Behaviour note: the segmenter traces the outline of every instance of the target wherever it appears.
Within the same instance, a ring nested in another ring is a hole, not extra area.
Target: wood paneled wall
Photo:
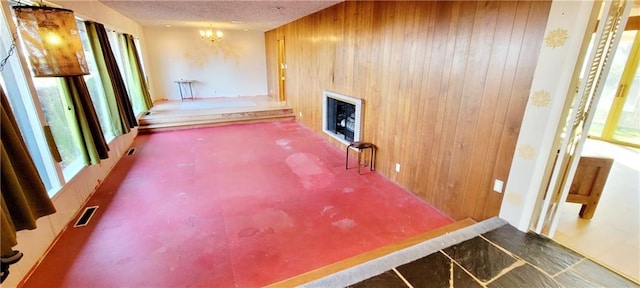
[[[547,1],[498,1],[494,2],[426,1],[415,2],[393,1],[347,1],[270,31],[265,34],[270,92],[277,97],[277,39],[285,39],[287,64],[286,83],[287,102],[297,114],[303,112],[299,120],[322,135],[322,90],[328,90],[365,100],[363,139],[378,146],[376,166],[378,171],[456,219],[468,217],[481,220],[498,215],[503,195],[492,191],[494,179],[507,179],[541,44],[550,6]],[[395,173],[395,163],[401,163],[401,172]]]

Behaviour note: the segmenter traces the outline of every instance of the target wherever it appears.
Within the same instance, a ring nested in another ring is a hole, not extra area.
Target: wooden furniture
[[[360,174],[361,152],[365,149],[370,149],[370,161],[369,165],[370,167],[370,171],[374,171],[375,151],[375,147],[376,146],[371,143],[365,142],[353,142],[347,146],[346,152],[346,160],[345,169],[348,170],[349,152],[350,148],[353,148],[357,150],[358,157],[358,174]]]
[[[613,163],[613,159],[594,157],[585,157],[581,157],[567,198],[567,202],[583,204],[579,213],[579,216],[584,219],[591,219],[594,214]]]

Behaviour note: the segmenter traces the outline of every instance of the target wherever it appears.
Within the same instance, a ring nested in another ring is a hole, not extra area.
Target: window
[[[76,133],[72,133],[72,128],[77,129],[75,122],[67,112],[70,104],[65,102],[61,89],[61,79],[49,77],[33,77],[33,82],[37,92],[38,98],[47,122],[50,125],[52,134],[62,158],[61,166],[64,174],[64,178],[68,181],[72,177],[79,172],[83,165],[80,156],[80,140],[76,135]]]
[[[119,35],[116,31],[111,30],[107,32],[111,48],[119,68],[122,77],[124,81],[123,81],[128,91],[129,89],[128,84],[126,80],[127,78],[124,67],[125,63],[125,59],[123,55],[127,55],[123,50],[122,44],[120,40]]]
[[[67,181],[79,172],[84,166],[80,148],[82,144],[79,133],[75,132],[79,130],[75,120],[73,114],[69,113],[72,103],[67,103],[64,93],[61,89],[63,84],[61,78],[47,77],[32,77],[33,81],[44,116],[51,129],[52,134],[59,151],[62,158],[61,166],[64,176]],[[84,76],[98,118],[105,137],[107,141],[113,139],[115,135],[106,100],[104,91],[95,60],[84,26],[83,22],[77,22],[87,62],[90,70],[90,74]]]
[[[109,111],[108,103],[107,103],[102,80],[99,73],[92,48],[90,44],[86,30],[85,25],[82,21],[76,21],[79,29],[86,60],[89,68],[90,74],[84,76],[97,115],[104,135],[107,142],[115,138],[117,130],[113,127],[112,120]]]
[[[36,105],[36,101],[32,96],[32,88],[27,81],[27,77],[23,71],[20,56],[21,52],[17,47],[14,55],[8,58],[3,70],[0,79],[0,84],[4,89],[25,142],[43,182],[50,195],[55,194],[61,185],[56,166],[53,160],[42,128],[44,120],[38,115],[42,115]],[[7,21],[10,19],[11,15],[4,15],[4,9],[0,9],[0,55],[9,55],[10,46],[13,41]]]
[[[129,98],[131,102],[134,114],[138,115],[146,110],[145,104],[141,104],[142,95],[141,95],[143,87],[138,87],[140,84],[138,80],[138,76],[135,74],[137,69],[134,65],[130,60],[126,42],[124,35],[118,33],[112,30],[109,34],[109,40],[121,73],[127,89]],[[134,43],[136,46],[136,53],[141,62],[142,60],[138,40],[134,38]],[[143,70],[141,73],[145,75]],[[144,64],[140,63],[141,67]]]

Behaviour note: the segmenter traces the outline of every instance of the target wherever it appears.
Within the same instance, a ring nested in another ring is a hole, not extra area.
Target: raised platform
[[[168,130],[185,129],[210,126],[226,125],[231,124],[273,121],[294,119],[295,117],[291,108],[287,107],[284,103],[272,101],[267,97],[257,97],[217,98],[209,98],[179,101],[163,101],[155,103],[153,108],[148,112],[139,118],[139,133],[147,133]]]

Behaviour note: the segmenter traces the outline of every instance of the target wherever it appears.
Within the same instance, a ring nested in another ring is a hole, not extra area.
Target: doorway
[[[640,149],[625,146],[601,140],[588,139],[585,144],[582,155],[589,156],[612,158],[614,162],[605,185],[598,205],[592,219],[583,219],[578,216],[582,205],[575,203],[564,203],[560,214],[558,228],[553,240],[558,242],[576,251],[613,270],[626,275],[636,281],[640,281],[640,217]]]
[[[638,257],[629,255],[640,255],[638,235],[640,231],[637,220],[640,212],[638,201],[638,173],[631,171],[633,176],[625,175],[622,179],[632,181],[623,188],[611,188],[622,183],[619,179],[607,181],[608,189],[603,192],[592,220],[579,219],[580,204],[565,204],[576,181],[589,189],[588,185],[598,171],[594,170],[587,175],[581,172],[581,177],[574,179],[582,155],[587,156],[603,156],[609,158],[619,158],[607,179],[614,179],[620,175],[617,171],[626,171],[622,164],[638,156],[627,155],[619,157],[612,152],[601,147],[592,148],[595,142],[619,148],[624,151],[635,148],[610,144],[611,139],[627,143],[631,137],[625,139],[610,137],[609,142],[591,140],[587,138],[601,99],[610,98],[609,105],[603,104],[606,114],[601,116],[599,137],[607,136],[602,131],[622,125],[624,108],[638,99],[631,94],[639,94],[636,86],[632,88],[638,64],[636,40],[638,27],[637,14],[632,12],[633,1],[603,1],[601,9],[592,8],[589,23],[595,27],[588,27],[569,87],[576,87],[575,91],[571,88],[559,118],[558,128],[547,159],[545,169],[531,223],[529,228],[536,233],[558,241],[589,256],[593,259],[617,270],[638,281]],[[568,222],[577,228],[604,229],[600,238],[586,237],[587,230],[576,230],[569,232],[565,229]],[[621,218],[634,219],[630,226],[614,229],[621,222]],[[627,269],[617,268],[616,262],[631,262],[633,268]],[[617,249],[618,257],[606,260],[601,256],[613,254],[613,249]],[[584,251],[585,247],[603,249],[601,254]],[[610,190],[624,190],[630,194],[626,196],[620,196]],[[619,46],[624,52],[623,56],[617,56],[617,65],[613,65]],[[588,195],[600,195],[600,188],[593,188]],[[622,241],[610,246],[604,245],[610,243],[615,236]],[[637,244],[624,246],[621,242],[628,241]],[[590,34],[592,48],[587,48]],[[633,135],[628,128],[625,133]],[[630,162],[640,163],[640,159]],[[568,215],[566,219],[560,217]]]
[[[623,32],[619,43],[612,58],[611,67],[605,78],[600,98],[593,110],[594,114],[582,152],[579,156],[594,156],[614,159],[613,166],[609,174],[595,213],[592,219],[583,219],[578,216],[582,205],[573,203],[563,203],[556,232],[552,239],[589,257],[595,261],[640,283],[640,216],[640,76],[638,69],[640,58],[640,33],[636,27]],[[630,18],[639,17],[637,12],[632,12]]]
[[[286,67],[287,69],[285,54],[285,42],[284,38],[282,38],[277,40],[278,67],[278,89],[279,93],[278,99],[282,102],[286,101],[285,85],[286,77]]]
[[[613,60],[611,69],[606,79],[601,98],[596,108],[594,118],[589,131],[589,137],[619,144],[640,148],[640,74],[638,70],[640,58],[640,33],[637,29],[624,32]]]

